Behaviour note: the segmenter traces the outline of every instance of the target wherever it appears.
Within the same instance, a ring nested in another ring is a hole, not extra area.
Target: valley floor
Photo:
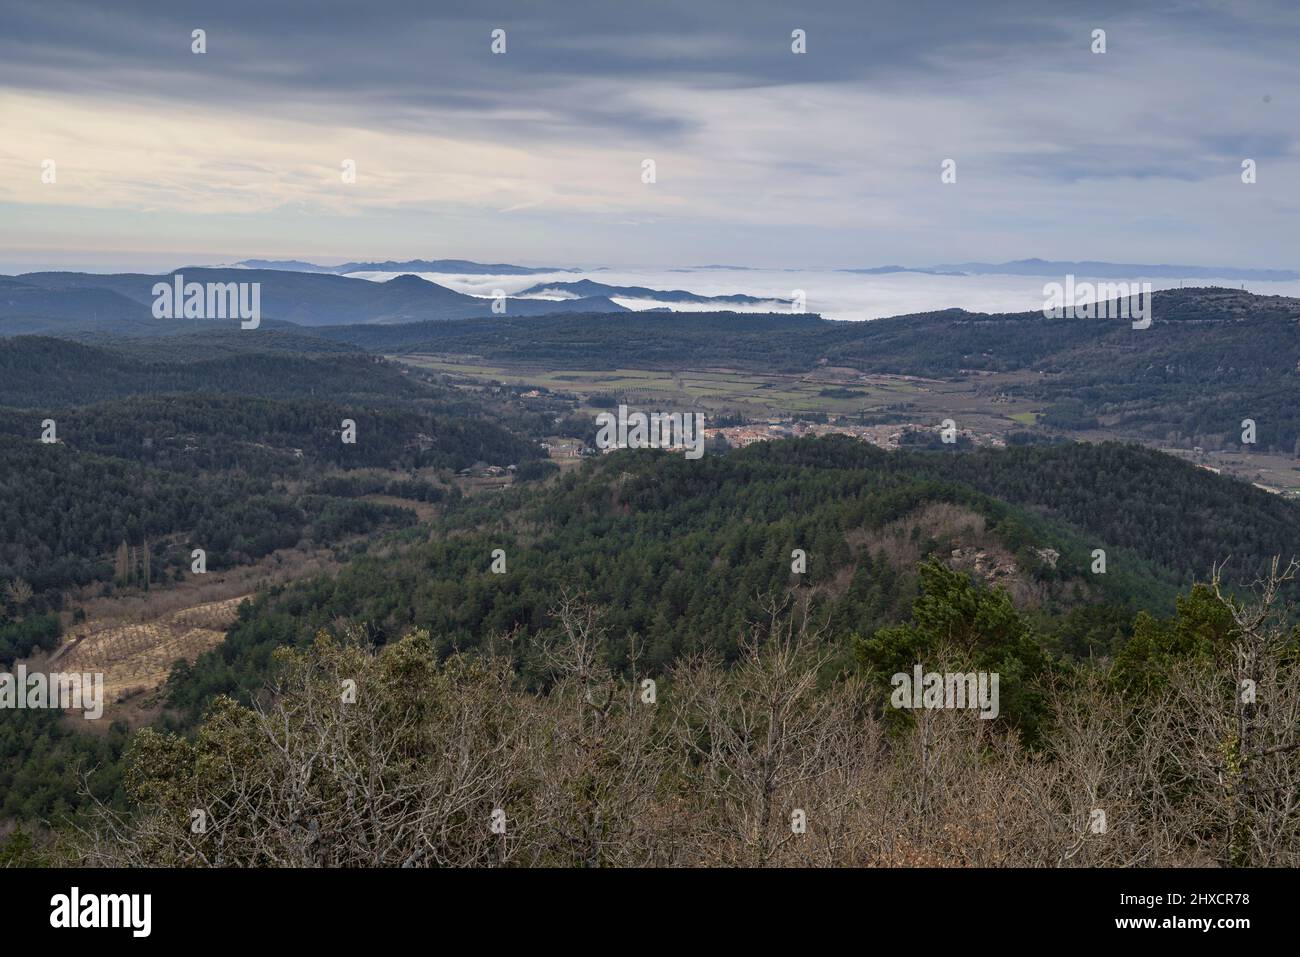
[[[796,416],[823,413],[830,417],[866,418],[872,425],[804,426],[797,434],[843,431],[885,448],[896,448],[903,430],[936,431],[945,419],[951,419],[959,433],[977,445],[1004,445],[1008,434],[1033,430],[1046,438],[1056,434],[1074,440],[1136,442],[1251,483],[1276,494],[1300,500],[1300,461],[1292,456],[1227,449],[1178,448],[1123,429],[1105,428],[1054,434],[1038,423],[1045,406],[1020,394],[1042,378],[1036,372],[979,373],[951,381],[904,375],[867,374],[851,368],[825,366],[797,374],[760,373],[718,368],[672,371],[646,369],[552,370],[522,365],[485,364],[479,357],[444,355],[397,355],[388,358],[444,376],[449,382],[475,390],[498,383],[573,395],[593,416],[600,407],[588,405],[593,396],[614,396],[631,402],[702,411],[709,415],[743,416],[747,424],[721,430],[732,446],[795,434],[787,428]]]

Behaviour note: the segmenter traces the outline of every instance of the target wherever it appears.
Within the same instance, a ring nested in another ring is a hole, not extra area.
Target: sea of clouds
[[[786,270],[710,267],[684,268],[627,267],[601,268],[517,276],[416,273],[423,278],[469,295],[490,297],[499,289],[510,297],[539,284],[585,279],[617,286],[638,286],[661,290],[678,289],[702,295],[742,294],[773,299],[767,304],[692,303],[616,297],[614,301],[633,310],[668,307],[676,311],[790,312],[789,300],[801,289],[806,297],[806,311],[837,320],[861,320],[954,308],[978,312],[1036,311],[1043,308],[1045,282],[1064,282],[1065,276],[1055,277],[1001,275],[940,276],[920,273],[856,274],[832,270]],[[1279,282],[1201,279],[1155,279],[1134,275],[1128,282],[1150,281],[1153,290],[1191,286],[1220,285],[1266,295],[1300,296],[1300,281]],[[349,275],[384,282],[399,274],[388,272],[362,272]],[[1090,281],[1096,278],[1076,274],[1076,281]],[[531,298],[566,298],[558,294]]]

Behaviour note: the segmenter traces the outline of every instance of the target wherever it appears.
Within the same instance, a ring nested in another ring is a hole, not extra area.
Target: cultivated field
[[[553,370],[485,365],[459,361],[453,356],[402,355],[389,358],[441,374],[454,384],[477,387],[492,383],[540,387],[585,398],[600,395],[712,412],[740,413],[753,418],[801,413],[865,414],[932,424],[962,412],[978,416],[978,421],[960,422],[958,427],[997,432],[1019,427],[1035,411],[1030,403],[987,395],[984,381],[950,382],[895,375],[865,374],[851,368],[821,367],[801,374],[773,374],[714,369],[672,371],[627,369],[605,370]]]
[[[91,619],[72,628],[69,641],[53,653],[48,666],[61,672],[100,673],[104,674],[104,701],[106,709],[127,699],[151,691],[163,683],[176,660],[192,661],[204,652],[216,647],[224,638],[226,629],[235,621],[238,606],[245,595],[189,607],[153,621],[130,624]]]

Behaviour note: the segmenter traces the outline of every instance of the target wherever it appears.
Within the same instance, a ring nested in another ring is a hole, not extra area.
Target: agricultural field
[[[1035,417],[1027,402],[988,396],[985,381],[951,382],[885,374],[864,374],[853,368],[821,367],[798,375],[743,372],[728,369],[644,370],[623,368],[612,370],[549,370],[519,366],[486,365],[445,355],[403,355],[389,357],[420,369],[436,372],[453,384],[473,388],[494,384],[535,387],[575,395],[584,400],[599,394],[715,413],[740,414],[753,419],[802,413],[876,416],[898,421],[930,422],[964,413],[974,418],[959,425],[997,433],[1020,427]]]
[[[64,642],[47,655],[39,653],[26,662],[29,668],[103,674],[105,722],[74,723],[80,731],[100,732],[119,719],[134,727],[146,725],[163,711],[159,691],[176,661],[193,662],[200,654],[219,646],[236,617],[240,603],[264,588],[339,569],[340,565],[328,548],[302,547],[277,551],[260,561],[146,591],[119,589],[112,595],[91,595],[91,589],[69,593],[69,599],[85,616],[79,620],[64,612]]]
[[[236,617],[239,604],[247,595],[187,607],[154,620],[129,623],[101,619],[84,621],[70,631],[68,641],[51,655],[48,665],[62,672],[103,674],[105,714],[116,716],[128,700],[151,692],[162,684],[178,659],[192,662],[201,654],[218,646]]]

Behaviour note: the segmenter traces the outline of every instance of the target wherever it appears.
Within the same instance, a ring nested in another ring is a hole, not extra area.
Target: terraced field
[[[243,596],[188,607],[160,620],[131,624],[88,621],[70,630],[70,640],[52,654],[50,666],[64,672],[100,673],[104,674],[104,699],[106,706],[154,689],[163,682],[177,659],[192,661],[202,653],[215,647],[223,640],[226,630],[235,619],[238,606]]]

